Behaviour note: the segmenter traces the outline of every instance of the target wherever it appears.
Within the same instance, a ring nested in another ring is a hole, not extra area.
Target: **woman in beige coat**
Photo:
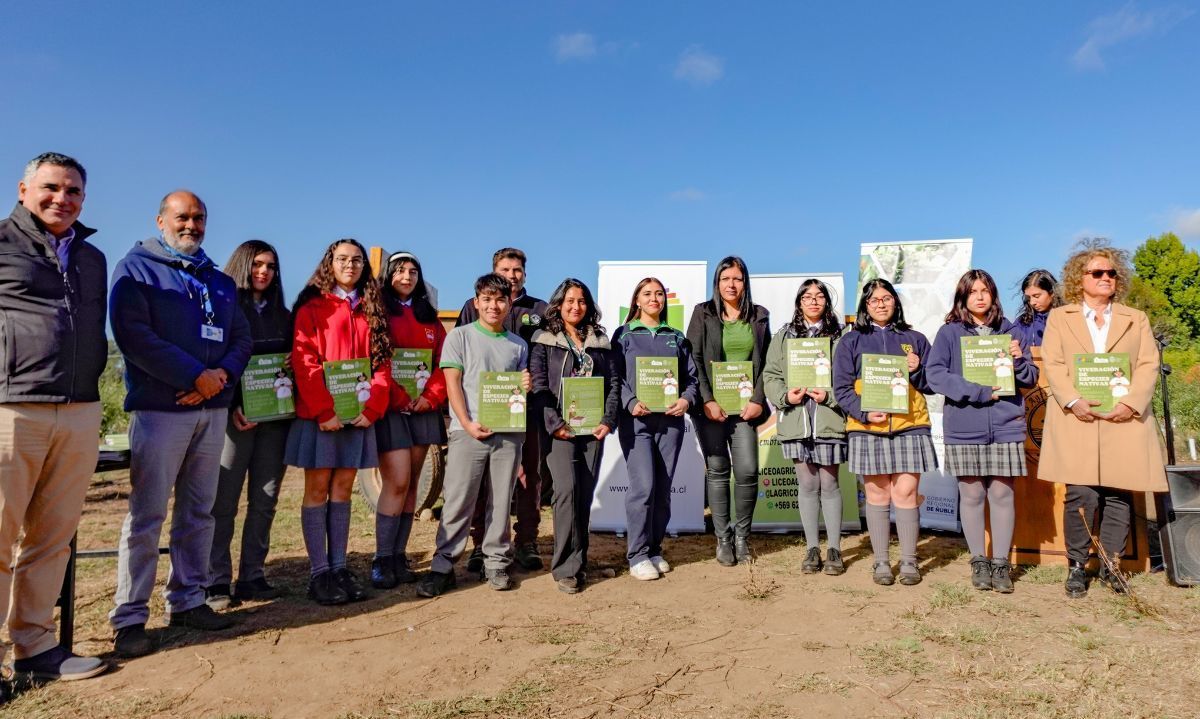
[[[1065,305],[1049,312],[1042,348],[1044,372],[1060,411],[1047,410],[1038,479],[1068,484],[1064,513],[1065,536],[1070,567],[1065,586],[1067,595],[1076,599],[1087,594],[1087,577],[1084,567],[1090,551],[1090,536],[1078,509],[1082,508],[1092,528],[1097,510],[1101,512],[1099,536],[1106,553],[1117,559],[1124,551],[1130,530],[1132,492],[1167,491],[1161,446],[1151,404],[1160,365],[1158,350],[1146,314],[1117,302],[1127,293],[1132,273],[1127,252],[1107,246],[1092,246],[1078,252],[1067,260],[1062,274]],[[1102,413],[1076,389],[1074,363],[1076,354],[1101,353],[1127,353],[1131,367],[1130,388],[1110,412]],[[1119,586],[1104,566],[1099,578],[1117,592]]]

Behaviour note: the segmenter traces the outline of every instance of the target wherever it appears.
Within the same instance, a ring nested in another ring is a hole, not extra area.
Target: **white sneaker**
[[[659,571],[650,560],[643,560],[630,567],[630,574],[634,579],[646,581],[659,579],[660,575]]]
[[[672,569],[671,565],[661,556],[652,556],[648,560],[660,574],[664,574],[669,573]]]

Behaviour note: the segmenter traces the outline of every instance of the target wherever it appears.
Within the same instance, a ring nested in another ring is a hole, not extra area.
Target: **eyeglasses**
[[[1098,280],[1106,276],[1111,279],[1116,279],[1118,275],[1117,271],[1114,269],[1099,269],[1101,270],[1084,271],[1084,276],[1090,275],[1093,279]]]
[[[823,304],[825,300],[823,295],[817,294],[819,295],[804,295],[800,298],[801,304]]]
[[[894,304],[895,300],[892,296],[889,295],[877,298],[869,298],[866,303],[869,306],[874,306],[879,307]]]
[[[333,257],[332,263],[341,266],[362,267],[364,264],[364,260],[360,257]]]

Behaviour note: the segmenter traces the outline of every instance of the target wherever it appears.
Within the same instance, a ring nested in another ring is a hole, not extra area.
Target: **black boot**
[[[1115,594],[1125,594],[1125,586],[1115,574],[1109,570],[1107,565],[1102,563],[1099,570],[1098,579],[1112,590]]]
[[[738,563],[746,563],[752,561],[752,553],[747,536],[737,535],[734,539],[734,546],[735,556]]]
[[[736,560],[733,541],[731,538],[726,538],[718,537],[717,542],[716,555],[716,559],[721,566],[729,567],[737,564]]]
[[[723,538],[728,540],[732,539],[733,531],[730,525],[730,513],[729,484],[727,480],[720,482],[707,482],[706,491],[715,534],[719,541]]]
[[[1084,563],[1071,560],[1069,561],[1068,574],[1064,586],[1067,596],[1071,598],[1081,598],[1087,595],[1088,589],[1088,579]]]

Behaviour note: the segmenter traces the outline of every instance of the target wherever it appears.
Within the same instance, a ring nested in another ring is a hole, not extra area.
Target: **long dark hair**
[[[380,284],[370,273],[370,268],[366,264],[368,255],[364,247],[355,239],[346,238],[335,241],[328,246],[320,262],[294,304],[297,311],[306,303],[327,293],[332,293],[337,284],[332,269],[334,251],[339,245],[350,244],[360,251],[364,263],[364,267],[354,288],[359,299],[359,304],[355,311],[361,311],[367,319],[370,331],[370,358],[373,371],[390,364],[392,352],[387,312]]]
[[[561,315],[561,310],[567,291],[578,288],[582,293],[587,308],[583,317],[578,326],[581,339],[586,339],[590,333],[602,334],[606,331],[599,323],[601,313],[594,300],[589,288],[580,280],[569,277],[562,281],[558,287],[553,291],[548,303],[548,308],[545,314],[545,327],[549,332],[557,334],[565,331],[565,323]]]
[[[663,290],[666,295],[666,288],[664,283],[656,277],[649,276],[638,282],[632,294],[628,313],[624,321],[626,323],[631,322],[639,317],[640,311],[637,304],[637,298],[641,290],[650,283],[657,283]],[[659,317],[660,324],[666,324],[666,319],[667,309],[666,300],[664,297],[664,304]]]
[[[905,331],[912,328],[905,320],[901,301],[894,287],[887,279],[877,278],[867,282],[862,289],[853,328],[857,331],[870,334],[874,329],[874,324],[867,310],[867,302],[876,289],[882,288],[892,296],[894,301],[894,306],[891,323],[896,331]]]
[[[754,307],[751,295],[749,272],[745,263],[739,256],[727,256],[717,264],[713,277],[713,287],[711,301],[714,311],[718,317],[723,317],[723,302],[720,296],[719,287],[719,280],[722,273],[731,268],[736,268],[741,272],[744,285],[744,290],[738,307],[739,319],[745,321],[750,321],[754,319]]]
[[[1017,316],[1017,320],[1020,324],[1028,325],[1033,322],[1037,314],[1024,294],[1032,285],[1052,295],[1050,309],[1062,306],[1063,300],[1058,289],[1058,281],[1050,271],[1043,269],[1033,269],[1020,281],[1019,290],[1021,297],[1022,305]]]
[[[389,256],[383,264],[377,277],[386,303],[390,311],[398,309],[400,301],[399,295],[392,285],[392,278],[397,269],[404,263],[411,263],[418,272],[417,281],[410,296],[412,310],[416,320],[423,324],[438,322],[437,311],[430,301],[422,267],[416,256],[408,252],[396,252]]]
[[[834,310],[831,295],[825,283],[815,278],[806,279],[800,286],[795,297],[795,309],[790,325],[793,333],[799,336],[807,335],[807,321],[803,314],[801,299],[808,288],[817,287],[825,299],[825,308],[821,316],[818,336],[825,337],[837,337],[842,329],[842,324],[837,312]]]
[[[262,293],[262,299],[267,303],[263,313],[286,318],[289,314],[284,298],[279,254],[271,244],[259,239],[252,239],[242,243],[236,247],[225,264],[224,273],[233,279],[236,286],[239,304],[247,311],[254,310],[252,271],[255,258],[260,254],[269,253],[274,257],[275,273],[272,282]]]
[[[967,305],[975,281],[982,281],[985,285],[985,289],[992,295],[992,303],[985,316],[984,324],[994,330],[999,330],[1003,319],[1003,311],[996,284],[990,274],[981,269],[971,269],[961,276],[956,286],[952,306],[944,320],[946,324],[957,322],[961,323],[969,327],[974,326],[976,322]]]

